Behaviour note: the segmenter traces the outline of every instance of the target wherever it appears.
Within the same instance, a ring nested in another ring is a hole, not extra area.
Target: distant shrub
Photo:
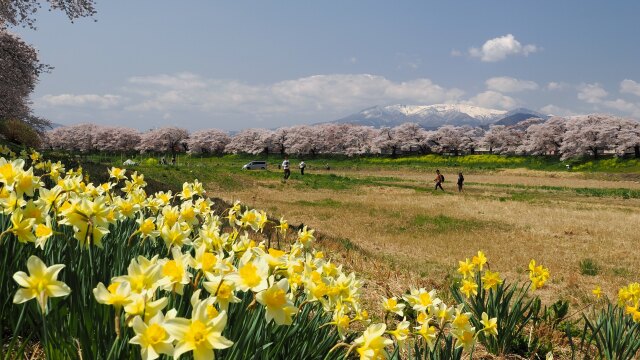
[[[580,261],[580,270],[582,275],[594,276],[598,274],[600,269],[596,262],[593,259],[587,258]]]
[[[149,158],[145,160],[142,162],[146,165],[152,166],[153,165],[158,165],[158,160],[154,158]]]

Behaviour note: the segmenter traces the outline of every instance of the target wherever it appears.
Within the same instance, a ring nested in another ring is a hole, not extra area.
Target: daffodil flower
[[[498,335],[497,324],[497,318],[493,318],[489,319],[487,312],[483,312],[481,318],[481,322],[484,326],[485,327],[481,330],[488,334],[493,336],[497,336]]]
[[[398,303],[397,298],[395,297],[390,297],[392,298],[387,298],[383,299],[383,307],[386,312],[394,313],[400,316],[403,316],[403,309],[404,309],[406,305],[402,303]]]
[[[166,321],[175,317],[175,310],[171,310],[166,316],[159,312],[146,323],[143,320],[140,316],[136,316],[133,320],[133,329],[136,334],[128,343],[140,345],[141,349],[141,355],[144,360],[153,360],[158,358],[160,354],[173,355],[174,349],[172,345],[174,338],[167,331],[165,327]]]
[[[266,307],[265,317],[268,324],[272,320],[278,325],[291,325],[293,321],[291,317],[299,311],[287,295],[289,289],[289,285],[287,279],[282,279],[272,285],[267,289],[258,293],[256,296],[256,300]],[[270,278],[273,282],[273,277]]]
[[[204,302],[199,302],[193,309],[191,319],[181,318],[170,319],[166,321],[164,327],[170,335],[174,337],[177,342],[173,356],[178,359],[185,352],[193,351],[194,360],[204,360],[215,359],[214,349],[224,349],[230,347],[234,343],[221,335],[227,323],[227,313],[223,311],[213,319],[209,318],[207,312],[207,304]]]
[[[381,323],[379,324],[373,324],[368,327],[359,338],[358,337],[353,343],[360,346],[356,349],[360,356],[360,360],[372,360],[382,358],[381,356],[384,352],[385,347],[393,344],[393,341],[383,336],[386,329],[386,325]]]
[[[58,273],[66,266],[62,264],[58,264],[47,267],[38,256],[31,255],[27,261],[29,275],[21,271],[14,273],[13,278],[23,289],[19,289],[14,296],[13,302],[17,304],[23,303],[32,299],[36,298],[39,306],[43,314],[47,311],[47,301],[49,297],[61,297],[70,294],[71,290],[64,282],[57,280]]]

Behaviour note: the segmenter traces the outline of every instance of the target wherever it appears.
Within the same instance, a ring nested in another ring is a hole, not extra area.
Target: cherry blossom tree
[[[557,155],[560,151],[566,129],[565,124],[567,120],[561,117],[552,117],[543,123],[537,124],[533,124],[526,128],[525,135],[520,151],[522,153],[534,155],[545,155],[550,154]]]
[[[142,152],[171,152],[173,156],[178,152],[186,151],[186,140],[189,135],[186,129],[175,127],[165,127],[161,128],[155,129],[142,134],[139,145],[136,148]]]
[[[17,36],[4,29],[0,29],[0,120],[15,119],[22,120],[40,133],[50,127],[49,121],[31,115],[29,96],[34,89],[40,73],[50,71],[50,67],[39,62],[37,51],[30,45],[24,42]]]
[[[94,146],[96,150],[106,152],[134,152],[141,140],[141,134],[136,130],[131,128],[123,127],[100,126],[96,128]]]
[[[416,123],[404,123],[394,128],[394,130],[402,142],[401,150],[411,152],[417,150],[419,153],[424,154],[428,153],[430,149],[428,139],[429,132]]]
[[[94,150],[96,137],[98,126],[94,124],[78,124],[78,125],[59,127],[46,133],[46,144],[49,148],[69,151],[82,152],[86,153]]]
[[[372,127],[366,126],[358,126],[351,125],[342,127],[340,132],[341,136],[335,138],[339,139],[340,143],[333,143],[333,149],[340,149],[340,153],[350,156],[363,155],[374,153],[376,151],[374,139],[378,136],[378,131]]]
[[[5,27],[8,25],[16,26],[21,25],[35,29],[35,15],[42,7],[42,1],[32,0],[4,0],[0,2],[0,27]],[[49,7],[53,10],[58,10],[64,12],[71,21],[77,18],[91,16],[95,15],[95,2],[92,0],[47,0]]]
[[[325,131],[327,127],[324,125],[308,126],[310,125],[302,125],[298,126],[289,127],[286,140],[284,146],[288,149],[288,153],[298,155],[309,155],[314,156],[323,151],[324,151],[328,140]]]
[[[617,155],[624,155],[628,149],[633,149],[635,158],[640,158],[640,123],[636,121],[628,119],[618,119],[617,124],[617,132],[615,144],[615,150]]]
[[[569,119],[566,123],[566,130],[560,150],[562,154],[561,159],[565,159],[583,156],[589,154],[597,159],[600,152],[608,148],[614,147],[617,131],[616,123],[613,117],[608,115],[592,114],[594,115],[580,116]]]
[[[477,140],[474,137],[479,131],[469,126],[458,127],[450,125],[445,125],[433,132],[429,138],[433,145],[434,150],[440,153],[451,152],[458,156],[461,152],[470,152],[475,149]]]
[[[482,140],[484,146],[488,147],[490,153],[505,154],[516,154],[523,142],[524,132],[504,125],[493,125],[485,134]]]
[[[393,157],[395,157],[401,149],[403,144],[402,140],[397,132],[394,128],[388,127],[381,127],[377,132],[376,136],[373,140],[373,147],[376,152],[384,154],[389,154]]]
[[[190,153],[201,154],[201,153],[214,154],[222,154],[224,151],[226,146],[230,143],[231,139],[227,133],[217,129],[206,129],[208,130],[203,130],[192,133],[186,141],[187,146]]]
[[[272,135],[272,131],[256,128],[252,128],[243,130],[232,137],[230,143],[225,148],[225,152],[236,154],[241,153],[257,155],[263,153],[268,154],[270,146],[270,142]]]
[[[272,132],[268,142],[272,153],[278,153],[282,156],[286,155],[287,146],[288,142],[287,141],[290,130],[288,127],[281,127]]]

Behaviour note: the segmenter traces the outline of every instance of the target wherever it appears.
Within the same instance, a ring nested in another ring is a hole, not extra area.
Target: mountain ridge
[[[549,116],[535,111],[523,108],[514,109],[510,111],[486,108],[467,104],[449,104],[415,105],[396,104],[385,106],[374,106],[363,110],[359,112],[330,122],[331,123],[345,123],[377,127],[386,126],[392,127],[408,122],[415,122],[427,129],[436,129],[445,125],[461,126],[466,125],[484,127],[499,123],[505,118],[505,125],[511,125],[532,117],[548,118]]]

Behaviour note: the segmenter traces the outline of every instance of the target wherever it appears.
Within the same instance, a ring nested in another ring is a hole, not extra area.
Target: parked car
[[[267,164],[267,162],[265,161],[261,161],[255,160],[245,164],[242,168],[242,169],[247,170],[252,170],[257,169],[262,170],[266,170]]]

